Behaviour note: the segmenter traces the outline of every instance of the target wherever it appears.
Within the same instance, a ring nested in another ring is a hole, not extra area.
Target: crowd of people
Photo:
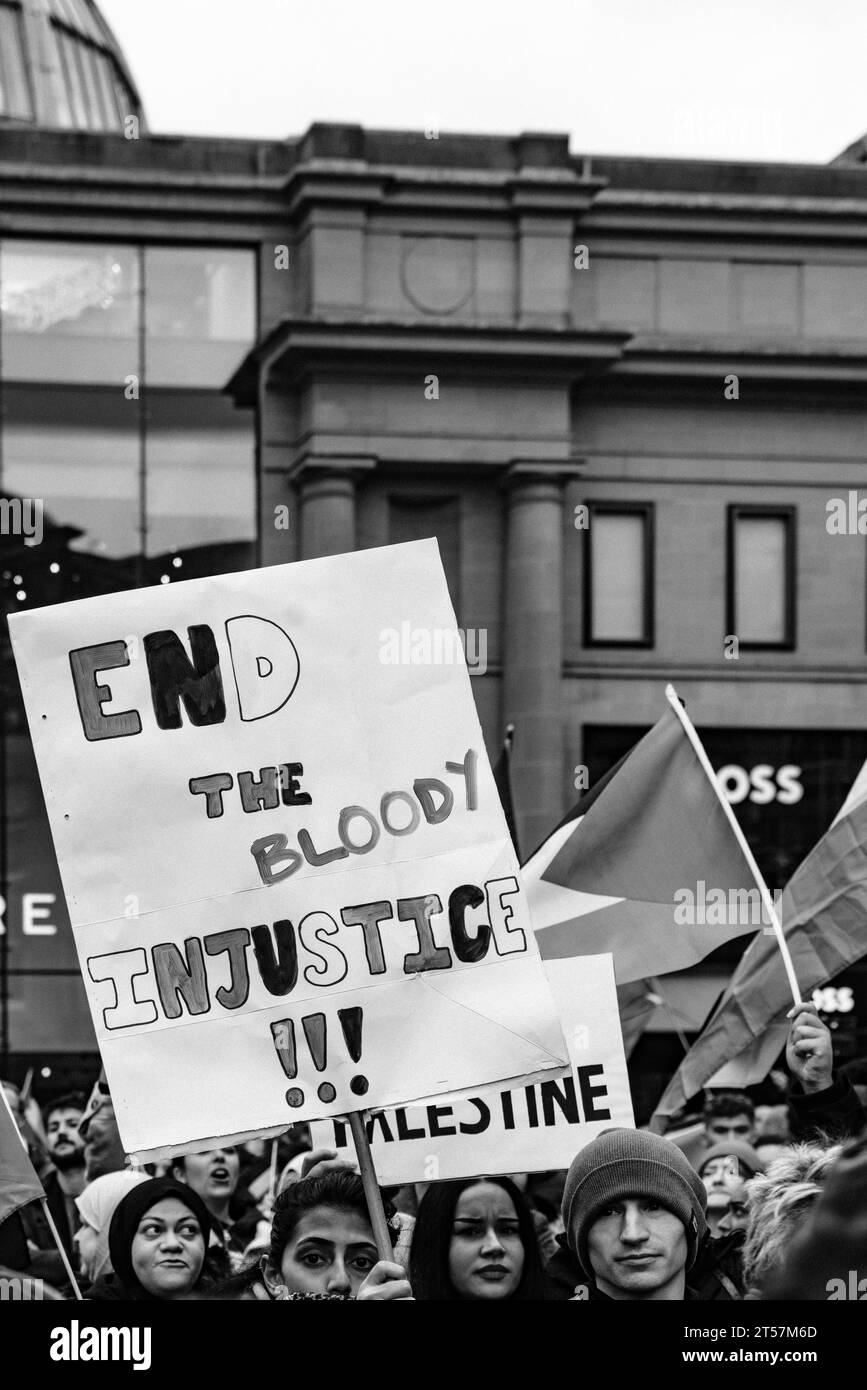
[[[802,1006],[791,1019],[786,1056],[792,1084],[786,1104],[756,1108],[746,1092],[709,1091],[697,1123],[684,1116],[664,1137],[648,1129],[607,1129],[581,1148],[567,1172],[476,1176],[382,1191],[391,1251],[381,1259],[361,1177],[332,1151],[311,1151],[308,1127],[295,1124],[278,1140],[259,1140],[177,1158],[142,1171],[127,1166],[109,1094],[87,1109],[83,1094],[62,1095],[41,1108],[6,1081],[2,1086],[42,1182],[56,1231],[86,1299],[95,1300],[570,1300],[577,1301],[821,1299],[849,1297],[861,1279],[867,1293],[867,1143],[863,1089],[833,1071],[832,1037],[812,1006]],[[42,1204],[31,1203],[0,1224],[0,1272],[39,1281],[42,1297],[72,1298],[74,1291]]]

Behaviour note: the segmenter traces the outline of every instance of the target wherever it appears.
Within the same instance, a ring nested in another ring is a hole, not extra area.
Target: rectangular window
[[[585,646],[651,647],[654,641],[654,567],[653,508],[651,504],[594,502],[589,504],[589,525],[585,541],[584,592]]]
[[[733,505],[728,508],[727,596],[726,635],[737,636],[740,647],[792,650],[796,643],[795,590],[795,508],[754,505]]]
[[[115,572],[110,562],[127,560],[140,550],[140,432],[139,403],[126,400],[122,391],[63,386],[53,383],[3,386],[3,456],[2,487],[8,494],[44,500],[46,538],[41,546],[33,548],[32,574],[26,586],[32,603],[36,601],[36,583],[50,585],[37,601],[44,603],[101,592],[102,579]],[[108,587],[131,587],[135,582],[135,567],[115,569],[119,580]],[[49,552],[60,564],[59,575],[47,578],[47,564],[38,565],[40,554]],[[84,552],[97,560],[73,565],[72,555],[60,554],[67,549],[71,552]]]
[[[226,397],[208,392],[154,392],[149,395],[146,449],[147,469],[147,554],[161,572],[177,580],[248,569],[255,562],[256,504],[253,421],[249,411],[238,411]]]
[[[123,389],[125,377],[139,373],[139,256],[135,248],[107,244],[6,240],[0,249],[0,326],[4,380],[104,383]]]
[[[145,279],[146,377],[150,385],[222,388],[239,365],[255,336],[256,261],[253,251],[219,248],[149,247],[145,249]]]

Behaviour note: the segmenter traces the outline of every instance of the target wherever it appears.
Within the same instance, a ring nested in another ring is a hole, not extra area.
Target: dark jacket
[[[847,1077],[836,1076],[829,1088],[810,1094],[794,1094],[790,1096],[791,1127],[793,1140],[822,1140],[827,1138],[836,1141],[857,1137],[863,1132],[867,1119],[863,1105]]]
[[[41,1278],[59,1288],[67,1288],[68,1276],[41,1202],[33,1202],[21,1209],[21,1219],[26,1237],[38,1251],[30,1259],[26,1270],[32,1276]],[[48,1207],[71,1265],[75,1270],[78,1262],[73,1243],[73,1233],[70,1229],[64,1196],[56,1170],[52,1168],[43,1176],[42,1180]]]

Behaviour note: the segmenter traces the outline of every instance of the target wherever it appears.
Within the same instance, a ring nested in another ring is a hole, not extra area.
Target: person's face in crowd
[[[754,1124],[748,1114],[744,1112],[733,1116],[719,1116],[710,1118],[705,1125],[707,1136],[711,1146],[734,1138],[751,1144],[754,1136]]]
[[[49,1112],[45,1128],[47,1150],[56,1168],[61,1171],[66,1169],[84,1166],[84,1142],[77,1128],[84,1113],[76,1107],[64,1108]]]
[[[334,1294],[354,1298],[361,1284],[377,1262],[377,1252],[372,1229],[366,1216],[359,1212],[319,1206],[303,1215],[284,1249],[278,1271],[268,1262],[265,1268],[266,1283],[271,1294],[278,1295],[284,1287],[289,1293]]]
[[[632,1196],[615,1201],[600,1212],[590,1228],[587,1241],[588,1254],[599,1290],[616,1299],[682,1297],[687,1248],[685,1230],[681,1220],[654,1199]]]
[[[123,1171],[126,1165],[124,1152],[117,1127],[113,1105],[109,1102],[104,1102],[92,1116],[86,1126],[84,1149],[87,1181],[92,1181],[97,1177],[112,1172]]]
[[[183,1175],[187,1183],[209,1207],[225,1203],[235,1192],[239,1178],[240,1161],[237,1148],[227,1147],[194,1155],[187,1155],[183,1161]]]
[[[742,1185],[740,1170],[737,1159],[733,1156],[720,1156],[710,1160],[701,1167],[700,1174],[707,1190],[707,1218],[710,1231],[714,1237],[719,1233],[719,1222],[728,1209],[730,1192],[733,1186]]]
[[[449,1273],[452,1285],[460,1298],[471,1300],[495,1300],[509,1298],[517,1289],[523,1273],[524,1253],[517,1214],[511,1196],[495,1183],[479,1183],[465,1189],[460,1195],[454,1213],[452,1237],[449,1252]]]
[[[725,1235],[737,1230],[746,1229],[749,1217],[747,1188],[744,1181],[740,1180],[732,1183],[728,1193],[728,1198],[725,1210],[718,1222],[717,1228],[720,1235]]]
[[[205,1256],[205,1241],[199,1222],[193,1213],[178,1198],[168,1197],[157,1203],[141,1218],[131,1246],[132,1269],[145,1290],[153,1296],[165,1299],[179,1299],[191,1291],[199,1276]]]
[[[91,1282],[95,1279],[95,1266],[98,1255],[99,1238],[95,1229],[86,1222],[83,1222],[73,1237],[73,1241],[78,1251],[80,1270],[85,1279]]]
[[[739,1165],[736,1157],[722,1155],[710,1160],[702,1166],[700,1175],[709,1194],[713,1190],[727,1190],[731,1177],[739,1177]]]

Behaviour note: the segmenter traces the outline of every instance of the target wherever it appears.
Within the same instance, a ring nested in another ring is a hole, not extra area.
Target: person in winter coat
[[[112,1272],[100,1278],[90,1291],[90,1298],[97,1301],[176,1301],[203,1295],[209,1273],[205,1259],[212,1221],[205,1205],[192,1189],[168,1177],[147,1180],[134,1186],[118,1204],[110,1221],[108,1243]]]
[[[802,1003],[792,1010],[786,1053],[787,1066],[801,1088],[789,1097],[792,1137],[797,1140],[826,1142],[857,1137],[863,1132],[867,1118],[859,1097],[847,1076],[834,1076],[832,1035],[813,1005]]]
[[[547,1299],[548,1294],[532,1210],[515,1184],[506,1177],[483,1177],[431,1184],[419,1205],[412,1237],[410,1260],[410,1281],[416,1298],[425,1301],[523,1301]]]
[[[562,1214],[569,1247],[575,1254],[585,1279],[573,1294],[576,1301],[676,1301],[688,1298],[686,1279],[707,1233],[705,1188],[698,1175],[677,1146],[652,1132],[613,1128],[599,1135],[577,1155],[569,1170],[563,1195]]]
[[[828,1173],[823,1187],[798,1233],[787,1247],[785,1261],[765,1278],[761,1293],[763,1299],[785,1301],[794,1300],[831,1301],[867,1299],[867,1135],[844,1148]]]
[[[749,1214],[743,1259],[747,1298],[752,1300],[761,1297],[766,1286],[785,1269],[792,1240],[806,1223],[840,1154],[840,1146],[825,1147],[811,1142],[791,1145],[786,1153],[771,1164],[767,1172],[747,1183]]]
[[[727,1139],[713,1146],[703,1154],[696,1167],[706,1189],[708,1197],[707,1218],[710,1231],[713,1236],[719,1235],[719,1222],[728,1211],[730,1191],[763,1170],[765,1165],[753,1146],[736,1139]]]

